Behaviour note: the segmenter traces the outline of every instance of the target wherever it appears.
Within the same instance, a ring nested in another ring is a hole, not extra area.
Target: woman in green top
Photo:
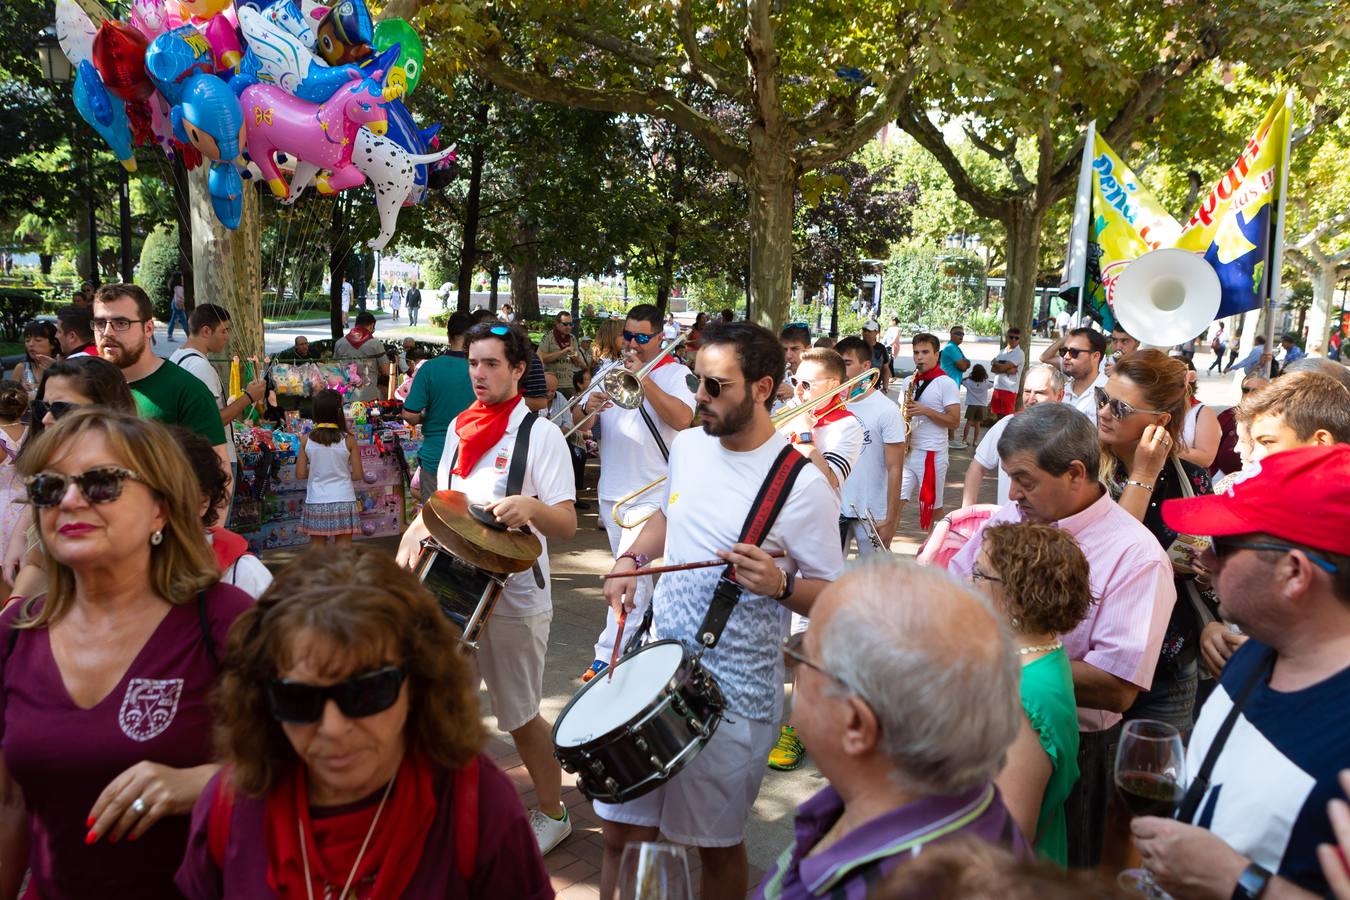
[[[1087,614],[1091,600],[1087,560],[1073,538],[1064,530],[1042,525],[1012,524],[988,527],[971,578],[989,596],[997,609],[1007,615],[1022,666],[1020,694],[1025,720],[996,783],[1011,814],[1042,857],[1067,865],[1067,836],[1064,803],[1079,774],[1076,757],[1079,741],[1071,665],[1058,636],[1074,629]]]

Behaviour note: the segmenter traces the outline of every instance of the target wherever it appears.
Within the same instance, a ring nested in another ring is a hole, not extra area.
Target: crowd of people
[[[576,660],[577,683],[595,686],[630,664],[636,641],[667,642],[717,685],[721,721],[657,787],[592,801],[604,828],[600,896],[616,896],[625,846],[661,839],[695,848],[705,897],[1118,897],[1112,872],[1140,863],[1172,898],[1350,897],[1350,726],[1334,713],[1350,679],[1350,375],[1339,363],[1285,353],[1275,378],[1263,350],[1244,371],[1241,402],[1219,415],[1198,401],[1192,360],[1141,346],[1126,332],[1066,327],[1036,362],[1011,328],[988,365],[966,357],[963,329],[903,336],[874,322],[824,347],[801,322],[774,333],[726,313],[685,328],[653,304],[637,304],[584,341],[570,313],[558,314],[536,346],[520,325],[487,311],[450,315],[444,355],[384,354],[369,314],[355,315],[344,353],[381,347],[382,377],[408,373],[402,416],[423,431],[413,493],[423,501],[452,490],[504,528],[531,531],[543,549],[533,567],[508,576],[472,651],[413,571],[436,525],[417,514],[392,552],[352,543],[361,461],[338,394],[321,392],[296,465],[307,486],[303,529],[314,545],[274,574],[226,526],[239,467],[230,426],[263,398],[262,380],[229,397],[209,359],[229,342],[229,311],[201,303],[186,314],[187,341],[167,360],[156,355],[150,299],[135,285],[109,285],[25,330],[26,359],[0,387],[0,526],[8,597],[0,621],[0,897],[553,897],[544,858],[573,833],[542,686],[556,598],[549,551],[575,538],[592,457],[598,517],[613,558],[590,661]],[[758,885],[750,884],[745,828],[768,771],[797,769],[809,757],[824,785],[796,808],[792,839]],[[1125,749],[1144,726],[1172,735],[1185,752],[1143,804],[1120,779]],[[487,755],[479,688],[529,774],[533,809]],[[890,552],[908,507],[928,539],[915,562]],[[975,446],[958,502],[947,503],[951,451]],[[605,388],[619,368],[643,375],[637,404]],[[996,473],[995,504],[978,503]],[[683,570],[646,574],[655,559]]]

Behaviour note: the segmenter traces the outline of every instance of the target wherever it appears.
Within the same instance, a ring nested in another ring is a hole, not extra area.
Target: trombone
[[[873,368],[841,384],[827,393],[806,402],[781,410],[771,417],[771,422],[776,430],[789,421],[805,413],[836,400],[843,394],[844,398],[839,405],[846,405],[865,396],[880,379],[880,370]],[[616,524],[625,529],[638,527],[655,514],[655,510],[630,522],[625,522],[620,515],[620,508],[663,483],[667,476],[663,476],[619,499],[613,504],[611,515]],[[870,379],[870,383],[860,392],[855,392],[855,387]]]
[[[608,401],[624,409],[632,410],[640,406],[644,398],[642,383],[649,373],[659,365],[663,358],[688,337],[686,332],[662,347],[658,355],[636,372],[630,372],[619,365],[610,366],[599,379],[599,388]],[[567,439],[603,409],[603,404],[594,411],[582,417],[562,436]]]
[[[563,408],[549,417],[548,421],[558,424],[575,406],[593,393],[593,388],[584,391],[578,392],[576,396]],[[622,357],[608,362],[593,376],[598,379],[605,377],[610,370],[622,364],[623,360]]]

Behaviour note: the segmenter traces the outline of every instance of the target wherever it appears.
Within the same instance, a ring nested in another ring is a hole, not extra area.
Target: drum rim
[[[555,720],[551,735],[555,750],[569,751],[582,750],[607,742],[611,737],[628,729],[633,721],[639,720],[649,715],[660,703],[665,702],[666,694],[663,690],[656,700],[645,704],[634,718],[619,725],[583,743],[565,745],[559,745],[557,739],[559,728],[575,704],[598,682],[606,675],[604,670],[584,685],[569,701]],[[688,680],[687,673],[682,679],[681,674],[690,668],[690,663],[695,661],[693,655],[681,641],[674,639],[663,639],[646,644],[624,655],[614,665],[621,665],[627,660],[652,648],[664,645],[676,645],[681,649],[683,658],[672,679],[681,678],[681,684]]]

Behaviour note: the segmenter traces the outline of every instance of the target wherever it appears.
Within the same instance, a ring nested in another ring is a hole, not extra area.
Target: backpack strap
[[[231,833],[235,798],[234,788],[232,780],[232,766],[226,765],[222,770],[216,785],[216,792],[212,797],[207,820],[207,847],[209,856],[217,869],[222,871]]]
[[[478,823],[480,778],[478,757],[476,756],[464,766],[453,771],[453,826],[456,868],[466,884],[470,882],[475,872],[479,833]]]

